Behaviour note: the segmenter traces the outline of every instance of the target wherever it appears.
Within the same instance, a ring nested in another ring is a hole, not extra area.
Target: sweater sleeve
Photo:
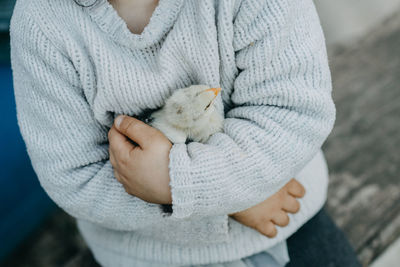
[[[221,214],[229,214],[246,209],[264,200],[276,192],[302,169],[318,151],[332,129],[335,118],[335,108],[331,95],[331,80],[323,34],[315,8],[311,0],[286,1],[278,0],[243,0],[233,23],[233,46],[235,53],[235,61],[238,71],[231,96],[233,107],[225,113],[224,132],[213,134],[205,144],[194,142],[187,144],[174,144],[170,152],[170,171],[173,206],[173,216],[180,218]]]
[[[10,29],[11,41],[11,53],[18,124],[34,169],[42,186],[56,204],[75,217],[99,224],[108,228],[120,230],[132,230],[152,222],[156,223],[163,219],[162,213],[157,205],[151,205],[127,194],[121,184],[114,178],[112,166],[108,158],[108,129],[97,122],[80,86],[77,74],[71,62],[52,43],[29,18],[15,20],[14,16]]]
[[[19,10],[14,12],[10,30],[11,40],[11,53],[18,124],[34,169],[43,188],[55,203],[75,218],[94,223],[110,229],[129,231],[140,229],[147,232],[155,225],[174,226],[181,230],[181,235],[159,230],[158,238],[165,236],[182,237],[195,239],[210,234],[225,241],[227,235],[227,216],[209,217],[205,220],[196,222],[177,220],[165,214],[158,205],[148,203],[126,193],[122,185],[116,180],[109,158],[108,127],[101,124],[95,119],[93,111],[87,100],[79,79],[79,75],[65,51],[56,47],[57,42],[47,37],[29,16]],[[196,232],[192,231],[188,227],[190,223],[196,225]],[[209,227],[210,223],[216,227]],[[203,241],[208,242],[206,237]]]

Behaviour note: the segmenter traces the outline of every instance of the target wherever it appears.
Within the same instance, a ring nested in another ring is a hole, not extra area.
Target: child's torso
[[[230,104],[229,96],[233,88],[233,84],[237,71],[234,59],[234,50],[232,45],[234,1],[226,1],[216,4],[214,0],[196,1],[184,1],[179,13],[175,16],[160,2],[159,10],[154,11],[150,23],[146,26],[145,31],[155,29],[159,24],[171,19],[175,20],[171,26],[165,28],[166,33],[160,36],[159,41],[149,45],[141,45],[136,41],[141,38],[138,34],[131,38],[134,34],[128,30],[127,25],[109,3],[105,4],[104,10],[90,11],[83,24],[75,26],[82,30],[69,37],[71,42],[65,42],[66,49],[79,74],[81,83],[87,100],[92,107],[96,119],[104,125],[111,126],[114,118],[118,114],[137,115],[146,109],[160,108],[173,90],[195,84],[207,84],[213,87],[222,87],[220,106]],[[108,25],[94,24],[92,20],[102,21],[102,17],[112,23]],[[121,39],[121,33],[125,34],[126,40]],[[142,38],[148,38],[148,34]],[[223,10],[223,14],[218,10]]]
[[[148,23],[153,12],[157,5],[160,0],[139,0],[131,1],[111,0],[107,1],[112,5],[119,15],[125,22],[130,31],[134,34],[138,34],[142,33],[145,27]]]

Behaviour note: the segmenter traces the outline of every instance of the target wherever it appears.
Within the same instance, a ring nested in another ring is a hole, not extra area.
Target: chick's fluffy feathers
[[[150,125],[158,129],[166,135],[172,143],[185,143],[187,139],[191,139],[192,141],[203,142],[207,141],[210,136],[217,132],[222,132],[224,118],[215,107],[215,100],[221,88],[212,88],[206,85],[192,85],[192,86],[175,90],[173,94],[167,99],[164,106],[151,114]]]

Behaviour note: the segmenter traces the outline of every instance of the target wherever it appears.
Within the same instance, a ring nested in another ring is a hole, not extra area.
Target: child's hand
[[[279,191],[261,203],[246,210],[229,215],[242,224],[252,228],[271,238],[276,236],[277,232],[275,225],[284,226],[288,225],[289,221],[288,213],[296,213],[300,209],[300,205],[297,199],[303,197],[305,193],[304,187],[296,180],[292,179]]]
[[[124,186],[126,192],[150,203],[163,204],[172,204],[171,192],[169,184],[170,180],[168,167],[169,161],[169,154],[172,144],[163,133],[139,120],[128,116],[118,116],[108,134],[109,142],[110,161],[114,169],[115,178]],[[129,139],[133,140],[137,145],[132,144]],[[122,121],[118,120],[122,117]]]

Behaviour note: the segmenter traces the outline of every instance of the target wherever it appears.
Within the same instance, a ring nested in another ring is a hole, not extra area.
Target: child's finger
[[[290,220],[289,217],[286,212],[282,211],[279,212],[273,215],[272,222],[277,225],[283,227],[288,225]]]
[[[287,190],[289,194],[295,197],[300,198],[304,196],[305,194],[305,189],[297,180],[293,179],[288,183],[287,188]]]
[[[258,226],[257,229],[259,232],[267,236],[268,237],[272,238],[276,236],[277,234],[277,230],[274,224],[270,221],[270,222]]]
[[[300,204],[298,200],[294,197],[293,196],[289,196],[285,198],[282,204],[283,205],[282,209],[287,212],[292,213],[296,213],[298,212],[300,208]]]
[[[114,125],[119,132],[128,137],[139,145],[143,149],[147,147],[151,144],[151,140],[150,136],[154,135],[156,129],[137,119],[129,116],[121,115],[116,118]]]
[[[110,149],[112,151],[114,158],[115,161],[119,163],[125,163],[130,161],[131,159],[132,153],[136,148],[140,147],[136,146],[129,141],[129,138],[122,134],[117,130],[113,127],[110,131],[109,135]]]
[[[109,158],[110,162],[114,169],[116,166],[116,162],[114,153],[112,149],[111,150],[111,146],[109,146]]]
[[[119,173],[115,170],[114,171],[114,175],[117,181],[121,183],[122,184],[123,184],[123,180]]]

